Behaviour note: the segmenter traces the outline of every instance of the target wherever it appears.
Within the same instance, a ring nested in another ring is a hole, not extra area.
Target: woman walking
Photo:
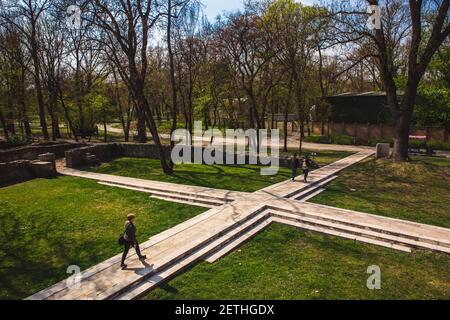
[[[306,156],[303,161],[302,163],[302,167],[304,176],[304,183],[305,183],[309,182],[307,181],[309,174],[311,163],[311,159],[310,161],[309,156]]]
[[[296,177],[297,177],[297,171],[300,166],[300,164],[299,160],[296,153],[295,153],[291,159],[291,165],[292,173],[291,177],[293,182],[294,182]]]
[[[124,246],[124,250],[121,263],[121,268],[126,270],[127,266],[125,263],[126,258],[128,254],[129,250],[131,246],[135,249],[138,256],[141,261],[146,260],[146,256],[141,254],[138,242],[136,236],[136,232],[137,230],[134,224],[135,219],[135,215],[134,214],[130,214],[127,216],[127,220],[125,224],[125,231],[123,237]]]

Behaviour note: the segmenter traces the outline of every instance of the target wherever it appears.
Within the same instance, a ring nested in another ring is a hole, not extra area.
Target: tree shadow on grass
[[[0,299],[23,299],[30,295],[70,276],[67,272],[67,267],[71,265],[78,265],[82,269],[103,261],[105,257],[100,256],[97,251],[99,245],[98,241],[84,238],[80,240],[69,237],[65,237],[61,227],[65,223],[53,215],[46,216],[41,211],[29,215],[26,220],[19,220],[16,215],[6,212],[0,216],[0,227],[2,231],[0,235],[0,285],[3,291]]]

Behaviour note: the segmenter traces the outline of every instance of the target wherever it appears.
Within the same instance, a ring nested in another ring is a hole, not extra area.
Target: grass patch
[[[281,168],[277,176],[261,176],[261,166],[243,165],[226,166],[224,165],[198,165],[192,164],[176,165],[174,176],[168,176],[164,174],[160,166],[159,160],[130,158],[121,158],[109,163],[106,163],[99,167],[88,168],[89,171],[100,173],[144,179],[161,181],[180,184],[193,185],[205,187],[239,191],[252,192],[262,189],[276,183],[284,181],[291,177],[291,170],[288,168]],[[347,153],[321,153],[317,159],[317,161],[321,166],[335,161],[350,154]]]
[[[314,159],[318,165],[323,166],[330,164],[347,157],[353,154],[351,152],[333,151],[326,151],[304,150],[302,154],[302,156],[307,155],[311,155],[309,154],[314,153],[319,154]],[[298,150],[293,149],[286,152],[280,152],[280,155],[286,157],[291,157],[294,153],[298,153]]]
[[[365,212],[439,226],[450,228],[450,212],[448,208],[448,199],[450,199],[450,159],[433,157],[414,157],[414,161],[410,163],[397,163],[387,160],[368,160],[350,167],[340,174],[339,178],[327,187],[326,191],[311,200],[316,203]]]
[[[205,165],[185,164],[176,166],[174,175],[170,176],[164,174],[160,166],[159,160],[130,158],[120,158],[109,163],[105,163],[99,167],[88,168],[89,171],[100,173],[144,179],[160,181],[173,183],[239,191],[253,192],[276,183],[289,179],[291,172],[287,169],[280,169],[279,175],[269,177],[260,175],[261,166],[239,166]]]
[[[450,299],[450,271],[448,267],[450,260],[448,255],[419,251],[410,254],[314,233],[300,231],[291,227],[280,225],[273,225],[239,250],[213,264],[204,262],[197,265],[190,270],[150,293],[145,299],[157,300],[176,299],[196,300],[211,299],[231,300],[266,299],[341,299]],[[368,290],[366,284],[369,276],[366,272],[370,265],[378,265],[381,269],[381,290]]]
[[[92,181],[69,177],[59,177],[58,179],[48,180],[39,179],[0,189],[0,228],[2,232],[0,236],[0,299],[22,299],[67,277],[66,268],[71,265],[77,265],[85,269],[103,261],[121,252],[122,248],[118,246],[117,239],[123,228],[126,214],[132,212],[137,214],[138,237],[141,242],[204,211],[206,209],[151,199],[147,194],[103,186]]]

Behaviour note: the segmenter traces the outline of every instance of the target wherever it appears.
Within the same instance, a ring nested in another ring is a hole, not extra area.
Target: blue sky
[[[243,8],[243,0],[204,0],[201,2],[205,5],[204,10],[209,20],[213,20],[216,16],[224,11],[234,11]],[[304,4],[311,4],[318,1],[312,0],[298,0]]]

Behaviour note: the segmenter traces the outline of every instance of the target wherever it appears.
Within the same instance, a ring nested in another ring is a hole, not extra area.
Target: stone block
[[[390,144],[384,143],[378,143],[376,147],[376,157],[377,159],[388,158],[390,155]]]
[[[34,178],[34,174],[32,170],[30,161],[24,160],[16,161],[4,163],[0,163],[0,186],[7,185],[23,181],[29,180]]]
[[[53,168],[56,175],[56,155],[53,153],[47,153],[39,155],[38,156],[38,160],[42,162],[50,162],[53,164]]]
[[[31,163],[31,167],[36,178],[55,178],[56,176],[56,171],[54,170],[54,166],[52,162],[35,161]]]

